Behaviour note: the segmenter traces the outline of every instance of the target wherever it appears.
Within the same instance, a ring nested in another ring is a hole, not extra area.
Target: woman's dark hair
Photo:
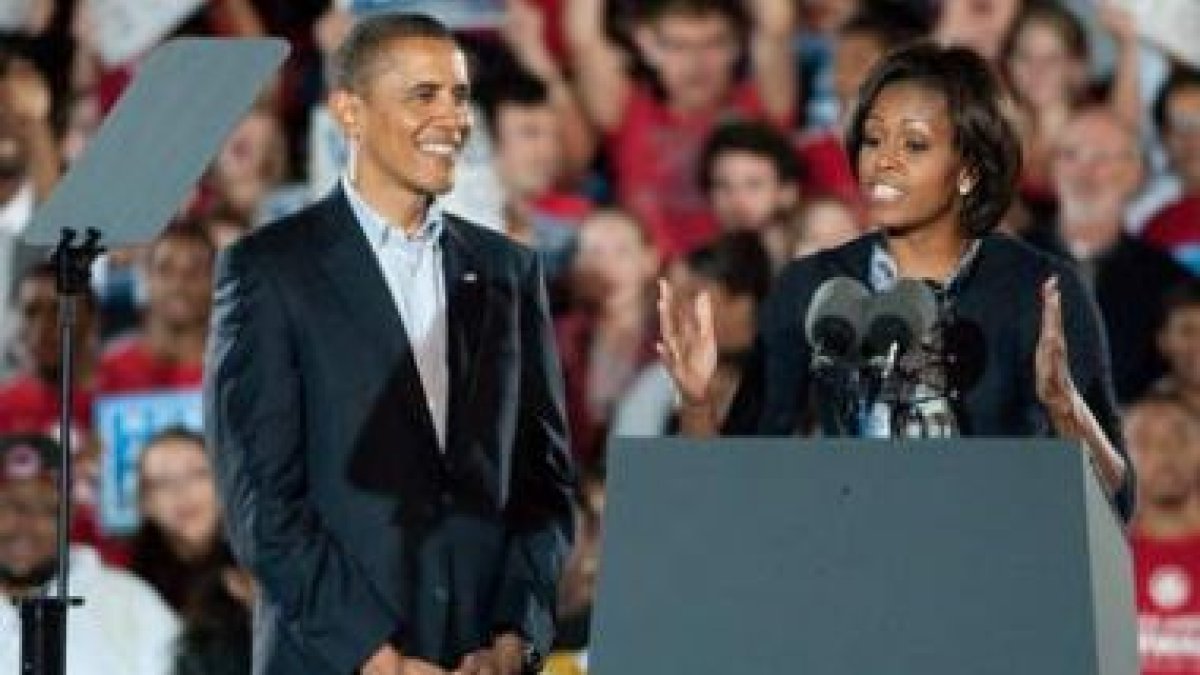
[[[688,268],[698,276],[718,283],[725,287],[731,295],[738,296],[748,295],[753,297],[756,304],[764,300],[772,285],[772,269],[770,257],[757,233],[749,231],[737,231],[725,234],[714,242],[689,254],[685,261]]]
[[[962,200],[962,224],[971,236],[980,236],[994,229],[1007,211],[1014,197],[1021,163],[1021,147],[1013,127],[1003,111],[1001,87],[986,62],[972,50],[960,47],[943,48],[928,42],[921,42],[890,53],[873,68],[863,84],[847,130],[846,145],[856,177],[858,173],[858,158],[864,142],[864,125],[881,91],[892,85],[906,83],[916,84],[944,96],[953,131],[953,142],[965,166],[974,178],[974,186]]]

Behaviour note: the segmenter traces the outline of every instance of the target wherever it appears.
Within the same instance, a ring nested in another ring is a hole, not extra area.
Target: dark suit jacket
[[[556,583],[572,537],[571,475],[561,379],[537,257],[498,234],[449,215],[442,236],[448,315],[449,414],[445,452],[440,451],[405,331],[378,264],[341,190],[303,211],[248,236],[220,256],[205,385],[205,415],[228,532],[237,556],[258,578],[262,591],[255,618],[255,673],[272,674],[352,674],[384,641],[395,639],[406,654],[452,666],[463,653],[487,644],[498,630],[515,629],[544,653],[551,642]]]

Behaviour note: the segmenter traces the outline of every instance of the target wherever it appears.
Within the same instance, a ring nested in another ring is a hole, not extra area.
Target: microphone
[[[814,361],[822,363],[843,363],[857,360],[862,338],[865,316],[865,307],[869,292],[863,284],[849,277],[834,277],[821,284],[813,295],[805,317],[805,331],[806,337],[814,352]]]
[[[912,279],[901,279],[891,290],[874,297],[866,312],[866,333],[863,343],[864,352],[871,363],[885,366],[885,371],[890,371],[896,359],[911,350],[932,328],[937,318],[937,303],[933,292],[925,282]]]
[[[828,436],[858,436],[857,407],[859,384],[858,367],[865,315],[865,308],[869,293],[866,287],[858,281],[847,277],[834,277],[822,283],[812,297],[805,316],[805,335],[813,350],[812,363],[816,388],[816,408],[822,433]]]
[[[897,395],[896,389],[903,381],[903,374],[899,379],[893,374],[899,358],[917,345],[932,328],[937,318],[937,301],[932,291],[926,283],[911,279],[900,279],[892,289],[873,297],[866,314],[867,329],[863,344],[863,350],[867,365],[864,375],[864,389],[863,420],[860,427],[862,434],[868,437],[887,438],[892,437],[897,413],[887,401]]]

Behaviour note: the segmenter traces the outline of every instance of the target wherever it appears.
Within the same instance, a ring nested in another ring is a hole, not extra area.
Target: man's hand
[[[522,646],[521,639],[515,634],[507,633],[496,638],[490,649],[481,649],[466,655],[455,670],[453,675],[520,675],[523,667]]]
[[[416,659],[406,658],[396,649],[390,645],[385,644],[366,662],[361,670],[361,675],[448,675],[445,670],[433,664]]]

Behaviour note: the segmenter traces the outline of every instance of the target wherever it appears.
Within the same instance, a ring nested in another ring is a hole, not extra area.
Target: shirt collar
[[[373,247],[377,248],[388,245],[391,241],[396,241],[418,243],[432,243],[438,240],[444,227],[444,208],[438,199],[431,199],[425,213],[424,221],[416,231],[410,234],[398,227],[392,225],[379,213],[366,202],[356,190],[347,176],[342,175],[341,184],[357,220]]]
[[[874,243],[868,273],[868,279],[870,287],[877,292],[887,291],[894,287],[899,278],[898,266],[888,250],[882,237],[877,237]],[[935,280],[939,287],[948,289],[957,286],[970,268],[977,257],[981,244],[981,239],[977,238],[972,240],[961,256],[954,270],[947,280]]]

